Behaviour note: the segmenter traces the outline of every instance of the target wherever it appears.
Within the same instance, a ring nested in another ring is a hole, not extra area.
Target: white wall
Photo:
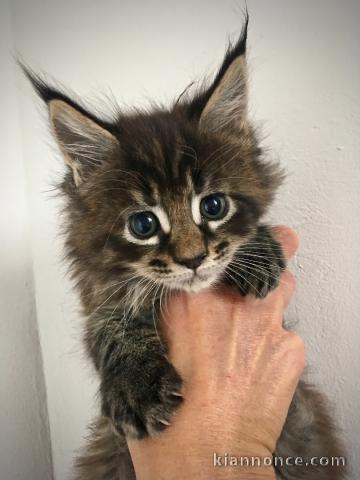
[[[0,142],[1,148],[0,171],[0,223],[1,227],[0,268],[0,472],[0,480],[51,480],[52,474],[51,453],[45,388],[33,290],[32,258],[30,245],[28,209],[26,195],[26,185],[16,91],[14,87],[15,67],[9,52],[13,51],[10,13],[7,2],[0,2],[0,63],[2,67],[0,78]]]
[[[359,126],[360,44],[359,37],[360,3],[356,0],[279,1],[247,0],[251,18],[249,33],[251,76],[251,101],[253,115],[264,127],[274,151],[289,172],[288,181],[282,189],[272,215],[274,221],[289,223],[300,233],[302,244],[297,260],[298,293],[289,314],[306,340],[311,379],[321,385],[331,400],[346,442],[355,480],[359,470],[360,398],[359,373],[360,307],[358,259],[360,255],[360,147]],[[219,2],[194,0],[137,2],[110,0],[105,2],[12,0],[12,10],[17,51],[36,69],[42,69],[80,94],[97,99],[99,93],[112,91],[120,103],[143,105],[150,98],[164,100],[174,97],[192,80],[215,68],[224,51],[227,34],[238,32],[242,22],[241,5],[233,0]],[[62,163],[55,154],[46,127],[46,120],[29,87],[19,74],[19,90],[31,220],[37,312],[44,363],[55,474],[57,480],[64,480],[69,470],[74,449],[81,446],[86,424],[94,412],[96,384],[80,348],[80,329],[82,322],[77,313],[76,300],[61,264],[61,240],[58,236],[57,202],[46,193],[50,184],[62,172]]]

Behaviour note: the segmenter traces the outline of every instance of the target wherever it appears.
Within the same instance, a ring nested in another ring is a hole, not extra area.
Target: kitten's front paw
[[[265,226],[260,226],[254,239],[247,244],[241,247],[237,252],[233,261],[228,268],[228,277],[239,287],[240,291],[243,295],[250,294],[260,298],[264,297],[272,290],[278,286],[281,273],[285,269],[286,265],[285,260],[280,243],[274,237],[269,227]]]
[[[149,358],[142,365],[132,366],[131,378],[125,379],[120,378],[118,383],[106,397],[103,407],[104,414],[112,419],[115,428],[128,437],[139,439],[148,435],[153,436],[160,432],[170,425],[171,419],[176,410],[182,402],[183,398],[181,392],[182,381],[175,369],[164,357],[160,356],[156,358]],[[125,376],[123,371],[121,377]]]

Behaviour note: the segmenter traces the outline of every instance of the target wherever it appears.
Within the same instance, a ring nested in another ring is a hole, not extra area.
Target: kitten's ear
[[[72,170],[74,181],[77,187],[86,179],[87,175],[95,168],[100,165],[110,157],[119,146],[118,141],[110,130],[111,127],[88,112],[82,107],[62,93],[46,85],[43,80],[36,76],[31,72],[23,67],[24,72],[30,80],[39,95],[48,105],[51,127],[55,137],[63,154],[65,161]]]
[[[65,160],[72,169],[75,183],[77,186],[85,179],[88,172],[111,157],[118,145],[116,138],[107,130],[69,104],[61,100],[51,100],[48,105],[52,129],[64,156]]]
[[[247,124],[247,80],[246,47],[248,20],[248,16],[246,13],[245,23],[240,36],[236,44],[229,46],[222,64],[211,86],[204,92],[194,99],[193,103],[190,108],[199,118],[199,123],[201,130],[212,132],[227,131],[237,132]]]

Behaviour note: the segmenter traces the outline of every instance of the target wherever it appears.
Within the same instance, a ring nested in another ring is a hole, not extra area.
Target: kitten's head
[[[212,284],[221,276],[238,247],[249,240],[260,218],[271,201],[281,176],[276,168],[263,160],[261,150],[247,116],[246,23],[238,42],[229,48],[220,69],[210,87],[204,88],[192,97],[181,100],[168,109],[156,109],[150,112],[119,114],[114,122],[103,121],[63,93],[48,86],[38,77],[27,71],[29,77],[40,95],[48,105],[52,130],[57,140],[68,168],[62,187],[68,198],[68,251],[78,276],[99,287],[123,281],[153,286],[158,289],[162,286],[177,289],[199,290]]]

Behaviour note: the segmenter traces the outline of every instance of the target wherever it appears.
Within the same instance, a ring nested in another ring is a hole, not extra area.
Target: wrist
[[[184,444],[170,445],[165,442],[160,441],[155,450],[147,448],[149,439],[129,443],[137,480],[183,480],[183,478],[195,478],[199,480],[233,480],[275,480],[275,472],[271,462],[272,455],[260,447],[242,448],[237,445],[235,454],[228,453],[230,449],[224,450],[209,448],[205,445],[198,445],[195,450]],[[157,437],[156,443],[161,439]]]
[[[213,453],[213,469],[211,478],[222,479],[229,479],[266,480],[275,480],[275,471],[272,465],[272,455],[262,455],[251,453],[247,453],[250,451],[245,449],[245,453],[230,454],[226,452],[223,454]]]
[[[206,465],[202,463],[191,463],[186,459],[187,464],[169,465],[168,463],[156,462],[156,465],[147,464],[146,468],[138,467],[135,460],[134,463],[135,471],[137,480],[182,480],[185,478],[195,478],[198,480],[209,480],[210,477],[213,480],[275,480],[275,470],[271,467],[254,467],[224,466],[218,467]]]

